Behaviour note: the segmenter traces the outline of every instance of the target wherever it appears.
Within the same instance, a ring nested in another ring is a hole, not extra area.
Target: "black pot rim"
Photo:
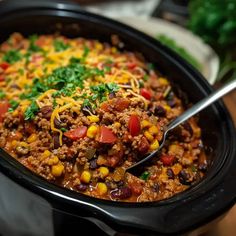
[[[224,114],[227,130],[227,134],[229,138],[229,143],[225,157],[223,168],[227,168],[228,172],[219,172],[212,176],[210,187],[201,191],[204,180],[199,184],[193,187],[190,192],[186,191],[166,200],[158,202],[138,203],[120,203],[92,198],[51,184],[42,178],[34,174],[8,155],[2,150],[0,150],[0,170],[11,179],[27,189],[48,200],[54,206],[61,210],[67,211],[74,214],[80,208],[85,209],[84,216],[89,215],[97,218],[101,217],[105,221],[110,222],[116,226],[120,225],[131,228],[134,230],[147,230],[151,232],[158,232],[164,234],[185,232],[193,229],[219,216],[234,204],[236,195],[236,190],[232,189],[233,184],[233,180],[236,176],[233,169],[236,164],[236,159],[231,157],[236,157],[236,147],[235,149],[236,138],[235,129],[232,121],[222,101],[219,101],[214,105],[216,110]],[[0,12],[1,20],[5,19],[26,10],[29,11],[51,9],[61,12],[73,13],[89,19],[91,21],[99,21],[104,22],[108,25],[118,28],[126,32],[132,37],[137,38],[156,50],[164,51],[168,60],[174,61],[176,65],[186,72],[186,75],[193,80],[198,80],[199,86],[204,90],[206,95],[213,91],[208,83],[194,68],[173,52],[150,37],[134,29],[116,21],[91,13],[86,12],[81,9],[77,5],[69,3],[43,2],[31,1],[16,1],[13,5],[8,3],[0,4]],[[157,221],[159,220],[164,226],[175,221],[179,217],[189,211],[193,216],[192,222],[187,222],[183,225],[178,224],[172,227],[166,228],[161,228]],[[145,220],[146,216],[152,219]]]

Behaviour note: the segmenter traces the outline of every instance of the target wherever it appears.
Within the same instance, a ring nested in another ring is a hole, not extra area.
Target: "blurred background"
[[[217,88],[228,81],[236,78],[236,0],[139,0],[73,0],[87,10],[110,17],[132,26],[150,35],[175,51],[183,57],[203,75],[213,87]],[[231,236],[236,235],[236,205],[226,215],[212,230],[204,236]],[[236,125],[236,91],[224,97],[224,101],[230,112]]]

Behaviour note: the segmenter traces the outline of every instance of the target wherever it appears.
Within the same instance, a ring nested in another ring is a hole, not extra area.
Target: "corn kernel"
[[[151,125],[151,123],[150,122],[146,120],[142,120],[141,123],[141,127],[144,128],[152,126]]]
[[[152,135],[149,131],[145,131],[144,134],[144,135],[150,142],[153,141],[154,137]]]
[[[102,50],[103,49],[103,45],[101,43],[97,43],[96,42],[95,47],[97,50]]]
[[[169,112],[171,111],[171,107],[167,105],[165,105],[163,106],[166,111]]]
[[[80,177],[80,180],[84,183],[89,183],[91,179],[91,175],[89,171],[83,171]]]
[[[18,141],[17,140],[13,140],[11,143],[11,144],[14,148],[18,143]]]
[[[87,116],[87,118],[88,118],[90,122],[95,122],[93,123],[99,122],[99,117],[94,115],[90,116]]]
[[[116,47],[112,47],[111,50],[112,53],[116,53],[117,52],[117,48]]]
[[[99,170],[99,172],[102,178],[104,178],[108,176],[109,174],[109,169],[106,167],[100,167]]]
[[[37,135],[36,134],[32,134],[27,138],[27,142],[30,143],[31,143],[37,140]]]
[[[52,175],[56,177],[57,177],[61,176],[64,170],[64,168],[63,164],[59,163],[57,165],[53,165],[51,171]]]
[[[108,189],[107,188],[106,184],[104,183],[99,182],[97,185],[97,190],[99,194],[99,195],[103,195],[106,194]]]
[[[121,123],[117,122],[115,122],[114,125],[116,128],[120,128],[121,127]]]
[[[17,117],[19,114],[18,110],[14,110],[16,111],[13,111],[12,115],[13,117]]]
[[[165,86],[169,84],[168,80],[164,78],[159,78],[159,82],[161,86],[162,85]]]
[[[48,160],[47,163],[49,165],[56,165],[59,161],[58,157],[56,156],[54,156]]]
[[[52,153],[48,150],[45,150],[42,155],[42,157],[46,158],[50,156],[51,154]]]
[[[159,146],[159,143],[157,139],[155,139],[150,146],[151,151],[152,150],[156,150]]]
[[[182,166],[178,163],[174,165],[171,167],[171,168],[174,174],[177,175],[179,174],[182,169]]]
[[[148,131],[153,135],[154,135],[158,134],[158,128],[155,126],[151,126]]]
[[[92,138],[94,138],[96,136],[98,129],[98,127],[93,125],[92,125],[88,128],[87,133],[87,137]]]
[[[20,142],[19,145],[23,147],[28,147],[28,144],[25,142]]]

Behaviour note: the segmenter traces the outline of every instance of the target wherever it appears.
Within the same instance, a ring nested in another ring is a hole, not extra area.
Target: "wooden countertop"
[[[217,225],[206,234],[206,236],[232,236],[236,235],[236,203],[235,205],[226,215]],[[223,99],[225,103],[225,104],[230,112],[232,118],[234,122],[235,128],[236,126],[236,91],[234,91],[224,97]]]

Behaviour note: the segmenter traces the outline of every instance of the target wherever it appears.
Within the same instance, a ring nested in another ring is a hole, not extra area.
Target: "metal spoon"
[[[236,88],[236,80],[233,81],[228,83],[221,88],[217,90],[191,107],[191,108],[187,110],[182,114],[178,117],[169,123],[164,129],[164,131],[163,138],[159,147],[159,148],[152,152],[147,156],[143,159],[137,162],[131,166],[126,169],[127,170],[133,169],[135,167],[140,166],[140,165],[154,157],[162,148],[163,147],[167,137],[168,133],[175,128],[196,114],[213,103],[214,102]]]

